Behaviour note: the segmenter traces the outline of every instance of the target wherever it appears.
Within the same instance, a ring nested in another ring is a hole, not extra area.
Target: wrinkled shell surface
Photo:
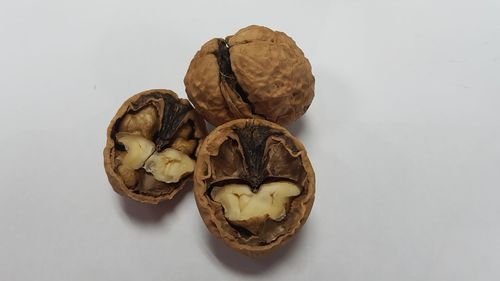
[[[248,255],[257,256],[267,253],[289,240],[301,227],[307,219],[314,201],[315,185],[315,178],[313,169],[303,145],[284,128],[271,122],[257,119],[242,119],[229,122],[214,129],[206,138],[200,147],[194,175],[194,193],[198,208],[202,218],[210,232],[231,247]],[[285,217],[278,221],[268,219],[260,219],[241,221],[236,224],[225,217],[222,205],[211,198],[211,190],[220,185],[243,183],[252,188],[253,192],[257,192],[264,183],[275,182],[284,180],[293,183],[300,187],[301,193],[292,200],[287,209]]]
[[[203,45],[192,60],[184,80],[188,96],[198,112],[212,124],[219,125],[228,121],[241,118],[255,118],[264,119],[281,124],[286,124],[297,119],[305,113],[311,103],[314,96],[314,84],[315,80],[311,70],[311,65],[301,50],[291,38],[282,32],[274,31],[265,27],[253,25],[239,30],[236,34],[225,39],[217,38],[209,41]]]
[[[142,92],[133,96],[123,103],[109,125],[107,132],[107,142],[103,153],[105,170],[110,183],[115,191],[120,194],[140,202],[155,204],[172,198],[185,186],[191,181],[191,175],[185,175],[179,182],[171,183],[166,183],[157,180],[142,168],[124,174],[122,162],[127,160],[123,155],[126,151],[124,144],[117,141],[117,136],[126,134],[147,139],[148,142],[152,141],[154,151],[160,152],[173,146],[178,150],[187,153],[190,158],[196,159],[198,145],[207,134],[204,120],[198,115],[186,99],[179,99],[175,93],[168,90],[157,89]],[[186,143],[192,144],[192,148],[186,149],[176,143],[184,139],[190,139]],[[143,148],[144,144],[139,143],[136,145]]]

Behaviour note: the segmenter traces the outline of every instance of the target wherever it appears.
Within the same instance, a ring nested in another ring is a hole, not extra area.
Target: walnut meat
[[[199,211],[209,231],[231,247],[246,254],[254,256],[265,254],[286,242],[297,232],[307,219],[313,205],[315,189],[315,179],[314,172],[303,145],[284,128],[274,123],[258,119],[240,119],[229,122],[214,129],[200,146],[194,174],[194,193]]]
[[[282,32],[274,31],[266,27],[253,25],[239,30],[236,34],[225,39],[219,38],[213,39],[204,44],[192,60],[184,80],[187,94],[197,111],[212,124],[219,125],[231,120],[242,118],[253,118],[264,119],[281,124],[286,124],[297,119],[305,113],[311,103],[314,96],[314,77],[311,71],[311,65],[301,50],[291,38]]]
[[[104,165],[109,180],[114,190],[120,194],[141,202],[155,204],[161,201],[170,199],[188,183],[194,170],[196,156],[198,145],[207,134],[204,120],[197,114],[186,99],[179,99],[174,92],[167,90],[148,90],[133,96],[123,103],[108,127],[107,134],[107,142],[104,152]]]

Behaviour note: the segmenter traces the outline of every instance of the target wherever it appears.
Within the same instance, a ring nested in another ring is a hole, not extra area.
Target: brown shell
[[[256,119],[241,119],[226,123],[214,129],[206,138],[200,147],[194,174],[194,194],[200,214],[209,231],[232,248],[252,256],[257,256],[265,254],[284,244],[296,233],[307,220],[314,201],[315,187],[315,177],[313,169],[303,145],[284,128],[272,122]],[[278,222],[270,219],[266,221],[258,220],[250,220],[243,223],[230,223],[224,216],[224,211],[221,204],[211,199],[210,191],[213,186],[225,182],[243,181],[254,189],[258,189],[261,183],[272,181],[278,179],[284,179],[291,181],[300,186],[302,190],[301,194],[293,199],[289,205],[287,213],[284,219]],[[255,229],[261,233],[255,234]]]
[[[147,106],[152,106],[157,110],[158,116],[159,124],[149,124],[152,130],[149,134],[144,133],[151,138],[155,135],[159,135],[161,130],[165,131],[165,138],[156,137],[155,143],[157,152],[162,150],[170,144],[169,142],[181,126],[190,122],[194,128],[192,135],[199,142],[196,150],[191,157],[195,158],[200,144],[207,133],[205,122],[195,111],[187,99],[179,99],[177,95],[173,91],[161,89],[154,89],[139,93],[131,97],[123,103],[108,126],[106,146],[104,150],[104,167],[110,183],[113,188],[117,193],[137,201],[145,203],[157,204],[162,201],[171,199],[192,180],[191,176],[184,177],[179,182],[168,184],[154,180],[143,171],[141,171],[137,186],[141,185],[141,189],[127,186],[117,170],[116,154],[120,149],[115,136],[120,127],[121,122],[127,114],[137,112]],[[142,135],[148,126],[143,126],[140,130]],[[173,111],[168,111],[166,104],[169,104],[168,108],[174,108]],[[177,107],[183,109],[180,111],[175,111]]]
[[[225,39],[219,38],[213,39],[204,44],[192,60],[184,80],[187,94],[197,111],[211,123],[215,125],[219,125],[231,120],[242,118],[253,118],[264,119],[281,124],[286,124],[299,118],[306,112],[314,97],[314,86],[315,80],[311,70],[311,65],[301,50],[291,38],[284,33],[261,26],[252,25],[240,30],[233,36],[229,36]]]

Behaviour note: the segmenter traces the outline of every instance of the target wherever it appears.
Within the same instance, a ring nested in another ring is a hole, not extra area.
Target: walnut
[[[313,169],[303,145],[284,128],[274,123],[258,119],[242,119],[229,122],[214,129],[200,146],[194,174],[194,193],[199,211],[209,231],[231,247],[246,254],[254,256],[265,254],[278,247],[290,239],[306,221],[313,205],[315,189],[315,178]]]
[[[231,120],[242,118],[250,118],[265,119],[281,124],[286,124],[297,119],[305,113],[311,103],[314,96],[314,77],[311,71],[311,65],[301,50],[291,38],[284,33],[261,26],[252,25],[238,31],[235,35],[222,38],[213,39],[204,44],[192,60],[184,80],[187,94],[197,111],[209,122],[215,125],[219,125]]]
[[[172,198],[192,179],[188,176],[193,173],[198,146],[207,134],[204,120],[197,114],[186,99],[179,99],[174,92],[167,90],[148,90],[135,95],[124,102],[110,123],[107,132],[107,142],[104,152],[104,165],[109,180],[114,190],[120,194],[141,202],[155,204]]]

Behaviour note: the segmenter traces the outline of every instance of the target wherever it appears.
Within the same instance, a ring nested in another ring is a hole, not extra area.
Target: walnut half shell
[[[194,194],[200,214],[210,232],[233,248],[246,254],[254,256],[265,254],[286,242],[297,232],[307,219],[314,201],[315,185],[315,178],[313,169],[303,145],[284,128],[272,122],[256,119],[241,119],[229,122],[214,129],[206,138],[200,147],[194,175]]]
[[[287,124],[301,117],[306,111],[313,100],[315,80],[308,60],[292,38],[281,32],[272,30],[262,26],[252,25],[240,30],[234,35],[224,38],[216,38],[206,42],[196,54],[190,64],[184,80],[187,94],[197,111],[212,124],[219,125],[231,120],[243,118],[253,118],[264,119],[281,124]]]
[[[104,165],[109,181],[116,192],[120,194],[141,202],[155,204],[172,198],[190,181],[194,168],[198,146],[207,133],[204,120],[195,112],[187,99],[179,99],[173,91],[157,89],[142,92],[133,96],[124,102],[110,123],[107,132],[107,142],[104,152]]]

